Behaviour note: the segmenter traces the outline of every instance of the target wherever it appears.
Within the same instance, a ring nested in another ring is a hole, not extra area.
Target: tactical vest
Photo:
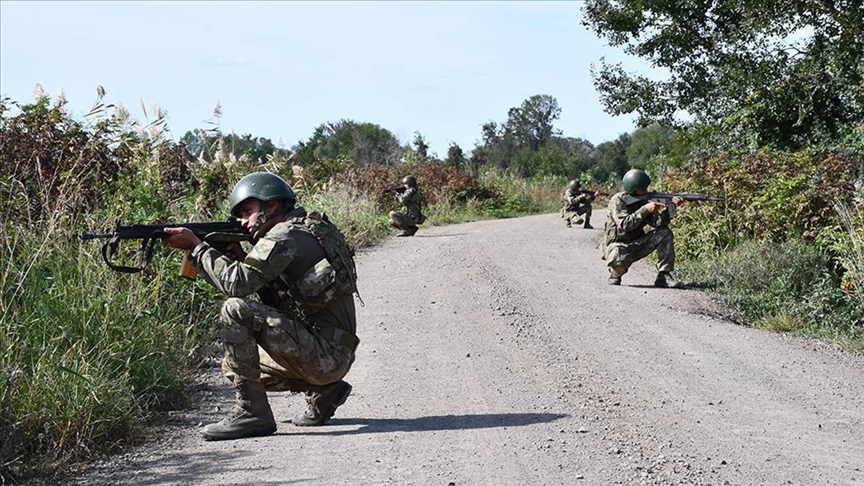
[[[286,295],[279,295],[280,298],[287,298],[292,301],[301,315],[306,317],[319,311],[335,299],[339,297],[357,292],[357,274],[354,259],[354,249],[349,246],[343,234],[328,218],[325,214],[315,211],[286,221],[295,227],[314,235],[325,251],[326,257],[314,265],[298,280],[291,282],[283,280],[279,294],[285,291]]]

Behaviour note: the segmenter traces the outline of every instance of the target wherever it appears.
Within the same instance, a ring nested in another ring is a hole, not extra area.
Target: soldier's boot
[[[592,225],[590,224],[590,220],[586,219],[584,224],[583,227],[585,229],[594,229]]]
[[[659,272],[655,280],[654,285],[655,287],[666,288],[681,288],[682,286],[679,282],[674,279],[669,272]]]
[[[610,285],[621,285],[621,279],[623,274],[626,273],[626,268],[618,267],[614,268],[610,267],[609,272],[610,270],[610,275],[607,283]]]
[[[571,228],[572,226],[571,220],[569,218],[565,220],[567,229],[568,228]]]
[[[352,390],[352,386],[346,382],[341,380],[333,384],[321,386],[315,386],[312,391],[308,391],[306,399],[308,407],[304,412],[298,414],[292,419],[292,423],[296,426],[315,426],[322,425],[332,417],[338,407],[346,401]]]
[[[273,434],[277,428],[266,394],[264,387],[260,382],[244,382],[236,386],[236,397],[235,402],[227,417],[217,423],[207,425],[202,430],[202,434],[205,440],[213,441],[265,436]]]
[[[419,227],[415,225],[416,226],[412,226],[408,231],[409,231],[409,235],[407,236],[412,236],[417,233],[417,232],[419,229]]]

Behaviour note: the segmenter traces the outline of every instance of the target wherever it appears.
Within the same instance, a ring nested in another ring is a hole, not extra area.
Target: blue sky
[[[377,123],[407,143],[418,130],[438,155],[444,157],[450,141],[469,151],[480,138],[480,125],[490,120],[505,121],[508,110],[534,94],[555,95],[563,112],[555,126],[568,136],[585,138],[596,144],[634,130],[633,116],[612,117],[603,111],[589,73],[591,62],[624,61],[627,69],[648,72],[646,65],[609,46],[581,25],[581,2],[247,2],[44,2],[0,1],[0,95],[29,103],[37,82],[52,96],[63,89],[73,115],[82,116],[93,106],[99,84],[107,90],[106,102],[120,102],[141,119],[141,99],[148,108],[155,103],[168,112],[168,124],[175,139],[194,128],[209,126],[217,100],[222,108],[221,128],[224,132],[249,133],[282,142],[288,148],[310,137],[316,125],[344,118]]]

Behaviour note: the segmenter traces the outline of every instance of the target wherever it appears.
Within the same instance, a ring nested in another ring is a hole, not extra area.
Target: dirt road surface
[[[698,290],[653,289],[653,270],[640,262],[618,287],[607,286],[604,262],[599,259],[600,230],[567,229],[557,214],[422,229],[414,238],[393,238],[357,258],[364,307],[358,307],[360,343],[356,363],[347,378],[355,390],[327,427],[298,428],[287,421],[306,405],[300,395],[270,394],[279,429],[273,437],[209,443],[197,437],[201,425],[220,419],[231,405],[226,381],[203,387],[201,409],[175,414],[163,441],[93,465],[71,484],[163,485],[174,484],[217,485],[614,485],[618,484],[701,485],[864,485],[864,358],[818,342],[758,331],[723,320],[715,305]]]

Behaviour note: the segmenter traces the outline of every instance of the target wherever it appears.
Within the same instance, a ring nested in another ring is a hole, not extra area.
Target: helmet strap
[[[272,218],[279,215],[287,213],[290,209],[286,209],[282,203],[277,210],[270,212],[266,212],[266,201],[259,201],[259,211],[255,222],[250,229],[250,233],[254,239],[258,239],[264,235],[259,235],[260,228]]]

